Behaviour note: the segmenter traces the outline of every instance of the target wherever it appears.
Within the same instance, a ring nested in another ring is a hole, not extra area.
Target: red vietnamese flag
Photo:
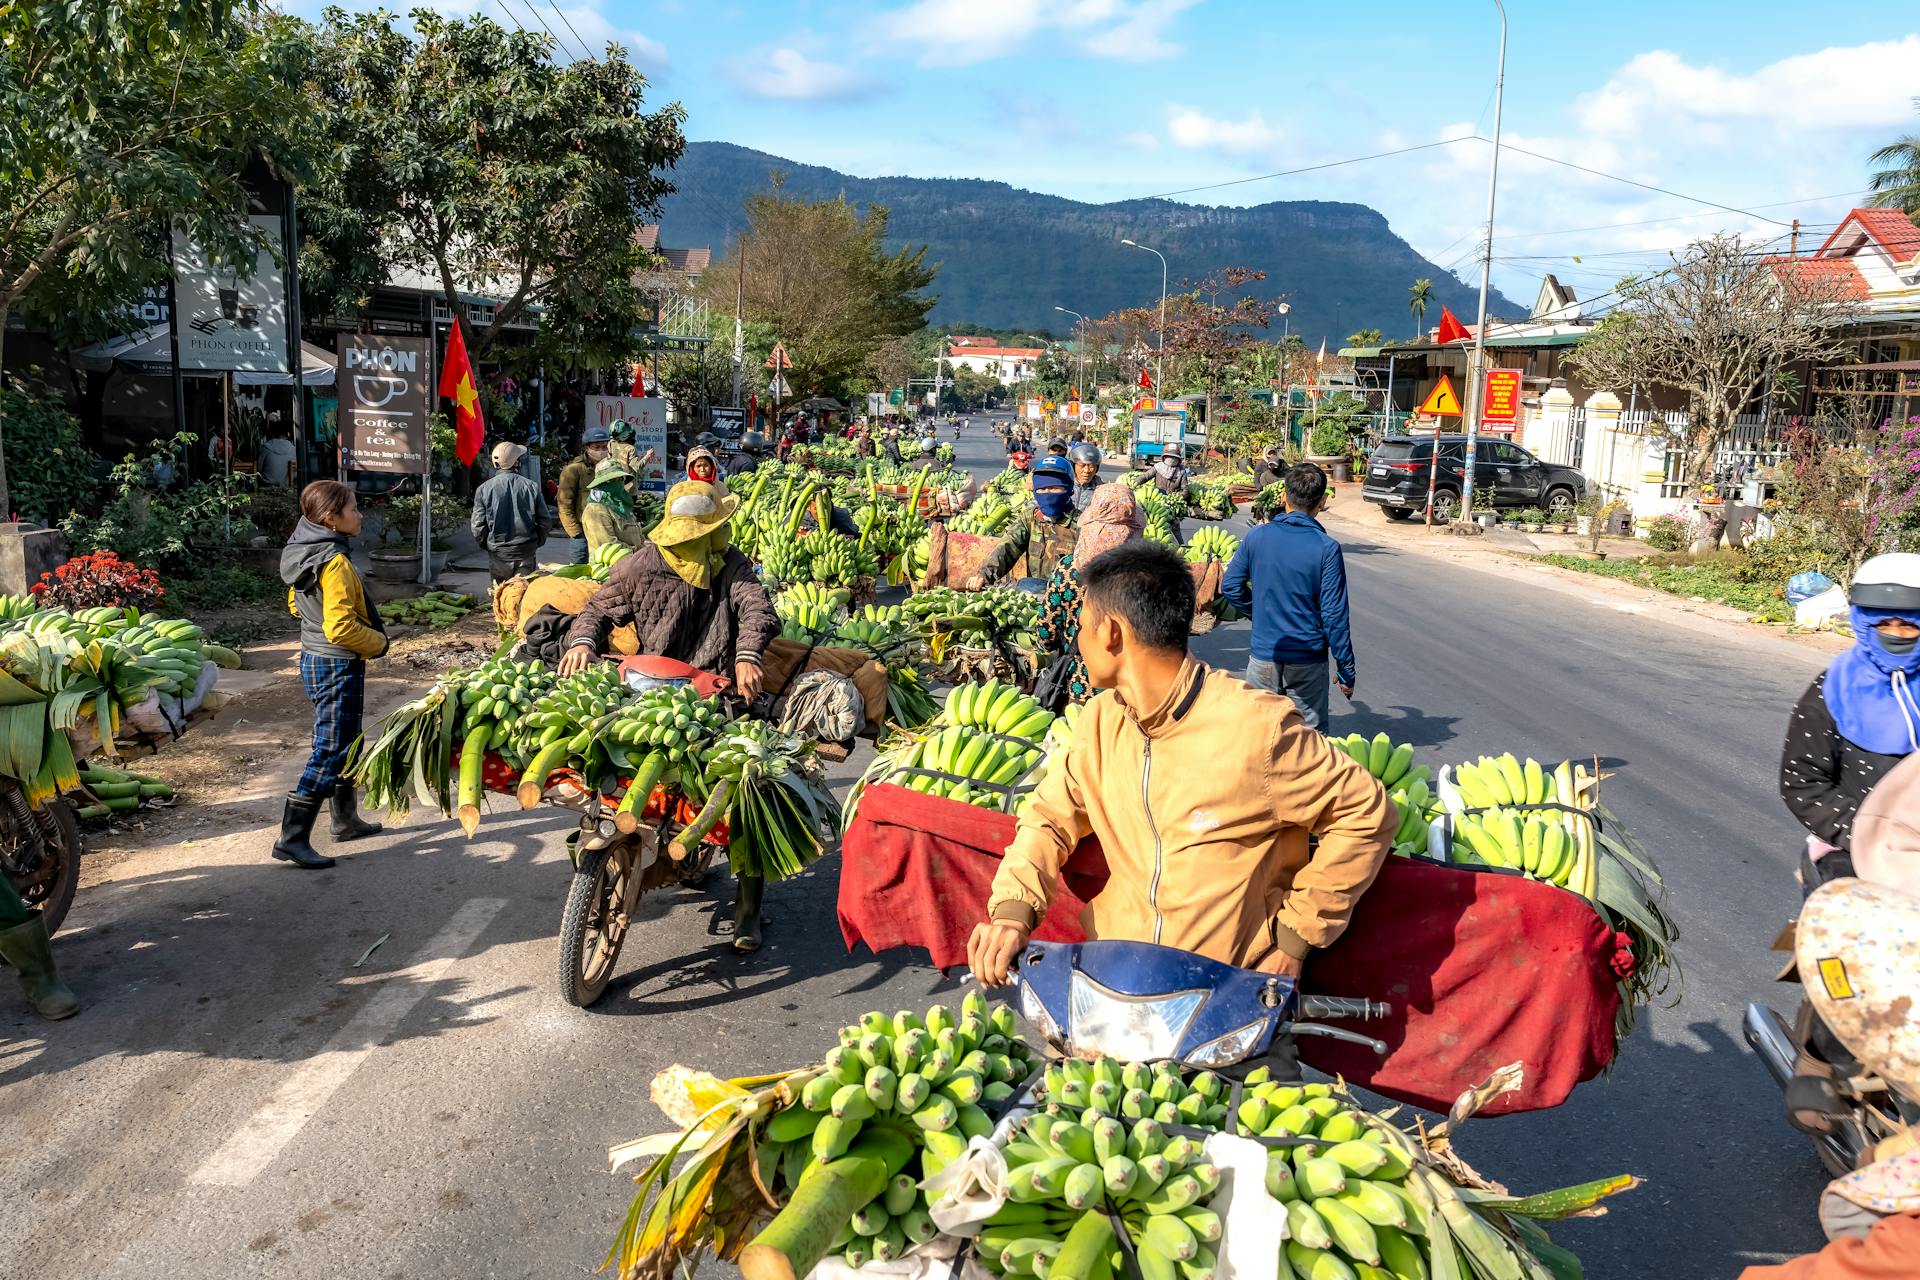
[[[1467,340],[1471,335],[1450,310],[1443,305],[1442,315],[1436,339],[1437,344],[1444,345],[1457,341]]]
[[[636,361],[633,367],[633,377],[630,391],[630,395],[635,398],[644,398],[646,394],[646,385],[644,373],[644,366]]]
[[[472,368],[464,342],[462,325],[456,321],[451,329],[438,389],[438,395],[455,402],[456,458],[464,465],[471,465],[479,455],[485,436],[485,428]]]
[[[1152,389],[1154,384],[1148,372],[1143,368],[1137,385],[1141,388],[1146,389]]]

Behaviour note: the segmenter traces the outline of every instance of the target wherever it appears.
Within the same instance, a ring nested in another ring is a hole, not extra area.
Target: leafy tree
[[[1414,321],[1414,332],[1413,337],[1417,339],[1424,326],[1424,317],[1431,303],[1433,295],[1433,283],[1431,279],[1423,277],[1415,280],[1409,288],[1409,309]]]
[[[1876,150],[1869,159],[1872,164],[1883,166],[1870,176],[1870,203],[1875,206],[1897,208],[1911,216],[1920,216],[1920,134],[1907,134]],[[1916,108],[1920,108],[1920,98],[1915,98]]]
[[[1831,360],[1843,350],[1831,327],[1843,310],[1838,291],[1826,277],[1810,277],[1727,234],[1697,242],[1667,271],[1626,280],[1618,289],[1619,303],[1569,359],[1589,382],[1621,392],[1634,385],[1668,387],[1688,395],[1690,417],[1686,435],[1689,482],[1697,486],[1711,477],[1713,462],[1735,415],[1766,390],[1774,372],[1799,362]]]
[[[396,28],[395,15],[328,9],[314,39],[317,61],[311,85],[320,129],[340,161],[306,200],[304,222],[313,243],[308,271],[314,292],[356,302],[398,267],[438,280],[446,306],[463,316],[462,291],[484,289],[502,299],[491,326],[466,331],[467,346],[476,362],[484,358],[510,323],[540,310],[542,342],[584,364],[617,364],[634,353],[633,330],[651,314],[637,282],[652,264],[633,236],[635,225],[654,217],[672,186],[664,174],[684,153],[683,110],[677,103],[648,114],[643,108],[646,79],[613,44],[602,58],[557,64],[549,36],[504,28],[487,18],[451,19],[424,7],[410,14],[411,33]]]
[[[1188,290],[1167,299],[1166,343],[1170,364],[1167,382],[1200,387],[1206,395],[1207,421],[1214,421],[1213,400],[1245,352],[1260,342],[1254,331],[1268,327],[1278,304],[1245,291],[1247,286],[1266,280],[1266,272],[1254,268],[1236,267],[1219,270]]]
[[[256,154],[296,177],[307,170],[298,111],[291,108],[304,54],[296,23],[270,14],[255,0],[87,0],[20,0],[0,8],[0,286],[0,342],[16,307],[69,342],[92,336],[167,271],[165,228],[169,217],[217,258],[250,269],[256,252],[241,173]],[[9,512],[4,462],[0,459],[0,515]]]
[[[1369,347],[1379,345],[1383,339],[1383,332],[1377,328],[1370,328],[1357,331],[1348,336],[1346,345],[1354,347]]]
[[[863,214],[842,198],[812,201],[783,197],[777,174],[773,190],[749,196],[744,208],[749,228],[744,240],[744,305],[747,316],[776,332],[793,364],[790,378],[798,394],[844,395],[888,341],[918,332],[937,299],[922,292],[934,279],[938,266],[925,263],[925,247],[888,253],[885,244],[890,214],[883,206],[869,206]],[[740,249],[733,256],[709,269],[699,287],[716,310],[732,310],[742,270]]]

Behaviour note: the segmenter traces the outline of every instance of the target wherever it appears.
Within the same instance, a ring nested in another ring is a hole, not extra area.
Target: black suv
[[[1474,479],[1475,491],[1491,491],[1496,509],[1537,507],[1556,517],[1569,515],[1586,490],[1585,478],[1573,468],[1544,463],[1526,450],[1505,440],[1481,438],[1477,442],[1477,464]],[[1435,436],[1385,438],[1369,457],[1361,494],[1366,501],[1381,505],[1390,519],[1404,519],[1426,507]],[[1434,519],[1441,522],[1452,520],[1458,507],[1464,474],[1465,439],[1461,436],[1441,437],[1437,471],[1433,478]]]

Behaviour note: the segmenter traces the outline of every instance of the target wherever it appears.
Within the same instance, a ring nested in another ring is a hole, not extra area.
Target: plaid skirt
[[[330,796],[338,783],[353,745],[361,735],[364,709],[366,662],[362,659],[328,657],[302,652],[298,661],[304,691],[316,709],[310,757],[295,787],[297,795],[321,798]]]

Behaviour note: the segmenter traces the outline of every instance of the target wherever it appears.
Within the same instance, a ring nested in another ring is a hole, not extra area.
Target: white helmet
[[[1850,604],[1860,607],[1910,612],[1920,618],[1920,553],[1896,552],[1874,556],[1864,562],[1855,575],[1849,593]]]

